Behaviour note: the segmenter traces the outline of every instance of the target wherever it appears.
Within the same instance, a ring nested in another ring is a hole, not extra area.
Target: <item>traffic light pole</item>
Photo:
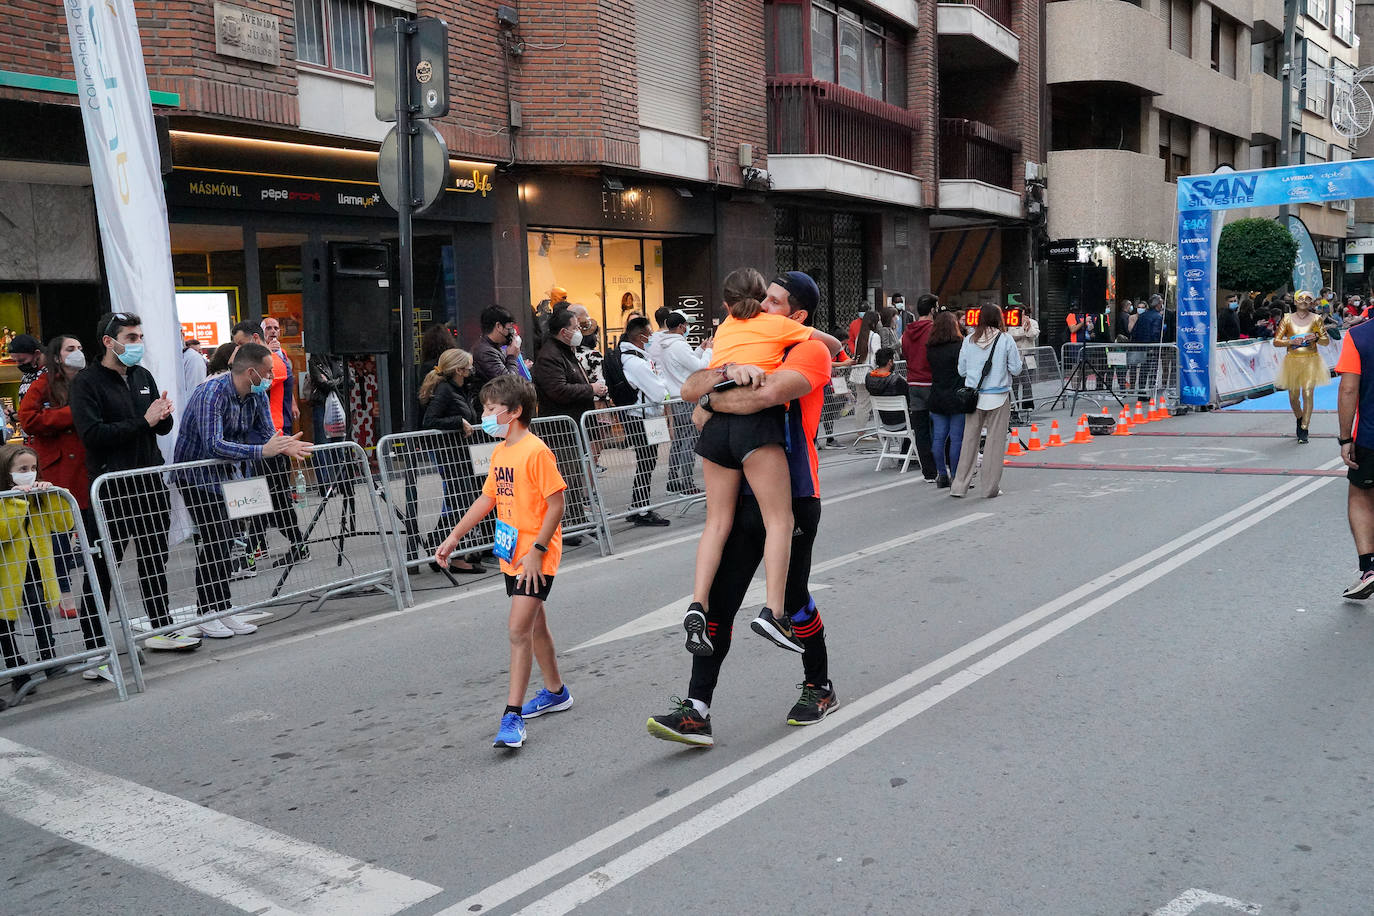
[[[416,403],[414,312],[413,235],[414,190],[412,184],[412,137],[414,132],[408,87],[410,72],[409,36],[415,28],[408,20],[398,17],[392,21],[395,32],[395,69],[397,80],[396,105],[396,121],[399,187],[398,202],[398,262],[400,286],[402,429],[408,431],[417,427],[419,418],[415,416]]]

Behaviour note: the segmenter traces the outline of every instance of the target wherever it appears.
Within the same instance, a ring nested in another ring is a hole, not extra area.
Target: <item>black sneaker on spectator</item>
[[[644,527],[662,527],[671,525],[670,520],[651,510],[629,515],[626,519],[633,525]]]

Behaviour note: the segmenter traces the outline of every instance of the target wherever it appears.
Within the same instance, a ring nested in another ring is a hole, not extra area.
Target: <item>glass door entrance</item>
[[[663,273],[663,244],[662,240],[600,236],[589,234],[531,230],[528,235],[529,277],[533,309],[553,298],[554,291],[565,293],[568,304],[583,305],[605,331],[600,338],[603,348],[618,339],[629,317],[634,314],[650,316],[664,304]]]

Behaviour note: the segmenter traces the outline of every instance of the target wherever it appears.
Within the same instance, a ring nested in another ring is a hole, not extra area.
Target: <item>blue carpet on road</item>
[[[1288,391],[1276,391],[1271,394],[1247,400],[1235,405],[1229,406],[1225,410],[1243,411],[1290,410]],[[1319,411],[1328,410],[1333,411],[1337,409],[1338,381],[1333,378],[1332,382],[1316,389],[1314,409]]]

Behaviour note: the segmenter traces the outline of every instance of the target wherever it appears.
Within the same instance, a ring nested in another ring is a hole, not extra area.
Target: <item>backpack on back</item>
[[[618,346],[606,354],[603,365],[603,373],[612,403],[618,406],[628,406],[637,403],[639,399],[637,390],[629,382],[625,374],[622,359],[622,352]]]

